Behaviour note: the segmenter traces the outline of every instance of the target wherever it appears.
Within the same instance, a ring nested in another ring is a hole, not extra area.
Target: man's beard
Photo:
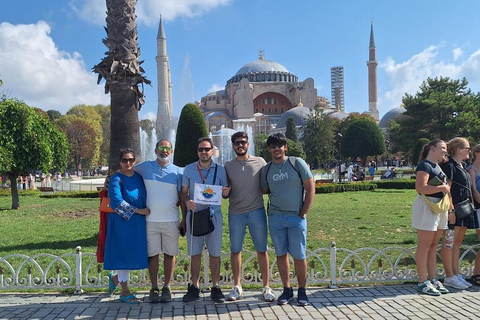
[[[242,156],[247,154],[247,150],[246,150],[242,152],[238,152],[238,151],[234,149],[235,153],[239,156]]]
[[[157,158],[160,162],[165,163],[170,161],[171,155],[169,154],[168,156],[164,157],[161,156],[163,155],[157,155]]]

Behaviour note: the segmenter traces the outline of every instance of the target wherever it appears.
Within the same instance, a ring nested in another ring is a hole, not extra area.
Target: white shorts
[[[448,228],[448,213],[446,212],[439,214],[434,214],[429,207],[421,195],[417,195],[413,205],[412,223],[412,227],[413,227],[419,230],[431,231],[444,230]],[[438,202],[442,199],[431,197],[426,197],[434,202]]]
[[[179,254],[179,221],[171,222],[155,222],[147,221],[146,225],[147,237],[147,242],[148,256],[151,257],[161,253],[162,252],[165,254],[172,256],[175,256]]]

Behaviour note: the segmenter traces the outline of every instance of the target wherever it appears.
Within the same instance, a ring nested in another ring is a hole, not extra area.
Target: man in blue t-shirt
[[[163,303],[171,301],[170,283],[173,276],[175,265],[175,256],[179,254],[179,228],[185,231],[185,222],[186,208],[185,204],[179,201],[181,188],[182,174],[182,169],[175,165],[170,161],[173,153],[172,145],[170,141],[163,139],[156,144],[155,151],[158,159],[150,161],[145,161],[136,165],[133,169],[142,176],[147,192],[146,203],[151,212],[146,221],[148,256],[149,266],[148,266],[152,287],[149,294],[149,301],[153,303],[161,302]],[[159,255],[162,251],[164,255],[163,268],[164,266],[164,284],[160,295],[160,291],[158,287]],[[181,208],[182,220],[179,220],[179,212],[178,207],[179,203]]]
[[[287,139],[283,134],[279,133],[268,136],[267,145],[272,157],[272,161],[262,168],[261,177],[262,193],[269,193],[269,229],[277,259],[277,264],[284,289],[277,303],[281,305],[288,303],[293,297],[293,289],[290,285],[290,267],[288,257],[288,252],[293,258],[299,286],[297,300],[298,304],[302,306],[307,305],[309,301],[305,290],[307,275],[306,246],[307,227],[306,216],[312,204],[315,192],[313,176],[303,158],[286,157]]]

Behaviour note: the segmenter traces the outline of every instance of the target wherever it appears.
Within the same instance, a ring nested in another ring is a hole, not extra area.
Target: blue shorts
[[[192,236],[190,232],[190,223],[187,222],[190,221],[190,215],[191,213],[189,209],[186,216],[187,226],[186,237],[187,235],[187,250],[189,256],[194,256],[202,253],[203,247],[205,243],[210,255],[214,257],[219,257],[221,253],[222,243],[222,239],[223,217],[221,213],[216,213],[212,216],[212,220],[215,228],[213,232],[205,236]]]
[[[243,244],[247,225],[256,251],[259,252],[263,252],[267,251],[267,221],[264,207],[248,212],[239,214],[233,214],[229,215],[230,242],[231,242],[230,248],[231,252],[236,253],[242,251]]]
[[[296,260],[302,260],[306,259],[306,247],[307,225],[306,218],[302,218],[297,215],[270,214],[269,217],[269,229],[275,252],[277,256],[282,256],[288,253]]]

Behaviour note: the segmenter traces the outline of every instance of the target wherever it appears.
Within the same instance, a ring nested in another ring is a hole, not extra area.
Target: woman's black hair
[[[121,160],[125,154],[130,153],[132,154],[135,159],[135,154],[133,150],[129,148],[125,148],[120,150],[120,154],[119,161],[121,161]]]

